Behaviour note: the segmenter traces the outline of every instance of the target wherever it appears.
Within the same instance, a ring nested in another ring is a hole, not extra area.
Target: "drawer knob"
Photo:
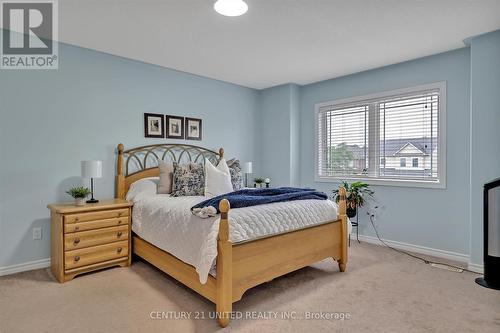
[[[76,226],[75,229],[77,232],[79,230],[79,226]]]
[[[75,262],[77,262],[81,259],[80,258],[79,256],[75,256],[74,259]]]
[[[77,244],[79,244],[80,240],[79,238],[75,238],[74,241],[75,246]]]
[[[117,247],[117,252],[120,253],[122,252],[122,248],[120,246],[118,249]]]
[[[121,224],[123,222],[120,220],[118,220],[118,224]]]
[[[118,215],[120,218],[122,216],[122,212],[119,212]]]
[[[122,235],[122,231],[120,231],[117,233],[117,237],[121,237]]]
[[[75,217],[75,222],[78,222],[79,220],[79,218],[77,217]]]

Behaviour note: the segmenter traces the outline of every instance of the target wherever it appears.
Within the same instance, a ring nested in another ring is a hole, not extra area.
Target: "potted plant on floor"
[[[350,184],[346,181],[343,181],[341,185],[345,188],[346,192],[346,213],[349,218],[355,217],[357,212],[358,207],[362,207],[365,203],[367,199],[372,198],[375,192],[369,188],[369,184],[361,182],[354,182]],[[339,190],[335,188],[332,192],[335,202],[339,203]]]
[[[88,188],[80,186],[78,187],[73,187],[69,189],[69,190],[65,192],[75,199],[75,205],[78,206],[84,206],[86,202],[85,203],[85,199],[91,192]]]

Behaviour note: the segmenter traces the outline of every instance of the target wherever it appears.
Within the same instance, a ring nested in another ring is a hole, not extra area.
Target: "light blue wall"
[[[262,156],[263,170],[276,174],[282,171],[284,160],[295,160],[283,153],[289,149],[300,157],[300,169],[294,175],[299,177],[301,186],[311,186],[327,192],[336,187],[335,183],[314,182],[314,103],[345,98],[446,80],[447,88],[447,189],[433,189],[375,186],[377,201],[376,221],[380,232],[384,238],[415,245],[452,252],[469,256],[472,264],[482,264],[482,186],[486,181],[500,177],[500,132],[498,128],[500,121],[500,30],[469,39],[470,47],[334,79],[299,87],[295,86],[293,91],[287,89],[290,85],[271,88],[260,92],[264,102],[262,110],[263,122],[286,120],[289,114],[293,119],[294,107],[291,98],[300,106],[299,130],[294,119],[290,123],[290,139],[274,135],[276,128],[271,126],[262,127],[263,144],[271,143],[267,153]],[[360,234],[374,236],[367,217],[362,210]],[[277,175],[281,185],[288,185],[288,170],[283,174]],[[286,129],[279,127],[280,132],[287,133]]]
[[[300,160],[301,156],[300,151],[300,140],[301,136],[300,131],[300,86],[293,84],[291,86],[290,118],[290,167],[291,177],[290,186],[300,186]]]
[[[483,260],[483,228],[482,187],[485,182],[500,177],[500,31],[491,33],[476,37],[471,40],[471,175],[470,179],[471,185],[471,259],[473,263],[481,264]]]
[[[299,157],[298,140],[300,136],[299,115],[299,86],[292,84],[285,84],[260,91],[261,105],[260,125],[261,151],[262,171],[260,175],[255,175],[271,179],[273,186],[294,186],[299,184]]]
[[[116,144],[122,142],[128,147],[168,141],[143,138],[143,112],[203,117],[204,140],[196,143],[214,149],[223,145],[229,157],[236,156],[243,161],[254,161],[254,176],[271,177],[273,186],[292,185],[311,186],[329,192],[336,184],[314,182],[314,103],[441,81],[447,81],[447,189],[428,189],[375,186],[378,201],[377,224],[383,238],[472,256],[472,262],[482,264],[481,186],[485,181],[499,176],[500,160],[499,142],[500,40],[500,31],[472,39],[471,47],[304,86],[288,84],[259,91],[67,45],[60,45],[60,69],[56,71],[0,71],[0,155],[3,159],[0,169],[0,267],[49,257],[49,214],[46,203],[71,199],[63,193],[69,187],[80,182],[80,161],[86,159],[102,159],[104,164],[104,178],[97,180],[97,197],[113,197],[115,153]],[[32,241],[32,229],[35,225],[43,228],[44,240]],[[365,215],[362,215],[360,234],[373,235]]]
[[[16,264],[49,257],[49,212],[45,205],[51,202],[71,199],[63,193],[69,186],[80,183],[80,160],[103,159],[103,178],[95,181],[97,198],[113,197],[114,191],[115,146],[121,141],[127,147],[166,142],[165,139],[145,139],[143,133],[143,113],[147,112],[203,118],[203,141],[181,141],[216,149],[223,145],[228,157],[238,156],[242,161],[253,160],[258,170],[259,158],[256,136],[258,129],[259,92],[243,87],[79,48],[60,44],[60,69],[55,71],[0,71],[0,155],[2,159],[0,177],[0,267]],[[43,240],[32,241],[32,229],[35,225],[43,227]]]
[[[300,169],[294,175],[299,177],[301,186],[311,186],[327,192],[338,185],[334,183],[314,182],[314,103],[346,98],[441,81],[446,81],[447,87],[447,189],[432,189],[380,186],[374,186],[377,199],[376,221],[380,232],[384,238],[414,245],[427,247],[469,256],[472,264],[482,264],[482,186],[486,181],[500,177],[500,134],[498,128],[500,121],[500,30],[469,39],[470,47],[334,79],[299,87],[289,90],[290,85],[274,87],[261,92],[263,103],[262,112],[263,122],[282,120],[281,127],[288,117],[294,118],[294,103],[299,105],[299,128],[295,127],[296,119],[290,122],[290,135],[276,136],[276,127],[269,125],[262,128],[261,133],[263,144],[269,144],[267,153],[262,156],[263,169],[276,176],[280,181],[279,185],[291,185],[291,181],[286,183],[289,171],[282,173],[284,161],[294,160],[293,153],[288,157],[285,153],[289,149],[300,157]],[[360,234],[374,236],[365,211],[361,212]],[[280,132],[287,133],[287,129],[279,127]]]
[[[312,186],[330,193],[335,183],[319,183],[314,181],[314,103],[345,98],[441,81],[447,81],[447,189],[430,189],[374,186],[379,207],[376,221],[381,235],[386,239],[464,254],[469,254],[469,119],[470,55],[468,47],[454,51],[364,72],[301,87],[301,185]],[[361,214],[360,234],[374,236],[366,215]]]

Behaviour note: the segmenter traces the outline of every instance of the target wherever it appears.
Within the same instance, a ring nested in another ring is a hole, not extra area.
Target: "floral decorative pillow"
[[[229,168],[231,177],[231,181],[233,186],[233,190],[239,190],[243,188],[243,182],[242,169],[239,160],[233,158],[233,159],[230,160],[226,162]]]
[[[176,162],[173,162],[174,169],[173,173],[172,196],[176,197],[185,196],[204,196],[204,183],[205,185],[204,166],[201,164],[190,163],[188,164],[180,164]]]

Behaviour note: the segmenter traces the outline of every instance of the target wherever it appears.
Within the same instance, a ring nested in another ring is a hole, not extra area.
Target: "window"
[[[418,158],[413,158],[412,161],[412,167],[417,168],[418,168],[419,160]]]
[[[400,186],[445,187],[445,104],[446,83],[442,82],[417,87],[386,92],[362,97],[316,104],[316,181],[337,181],[345,179],[362,179],[373,184],[388,184]]]

